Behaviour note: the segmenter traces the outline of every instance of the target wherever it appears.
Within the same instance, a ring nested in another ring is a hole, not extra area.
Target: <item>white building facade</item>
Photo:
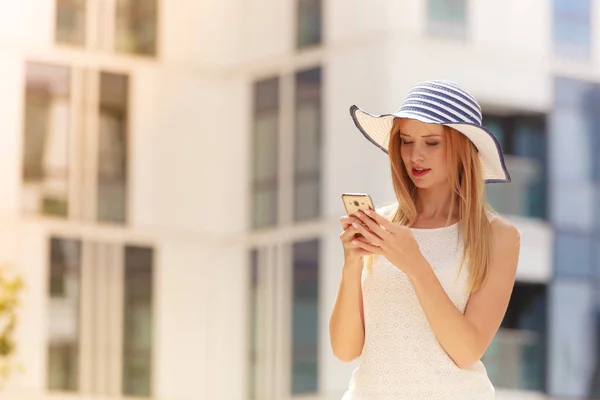
[[[581,283],[552,278],[576,248],[589,255],[576,261],[600,272],[600,200],[600,166],[590,152],[600,141],[572,134],[578,144],[562,143],[559,126],[578,131],[586,127],[585,97],[600,80],[600,32],[592,29],[600,11],[589,2],[428,0],[398,1],[285,0],[230,1],[30,0],[11,3],[0,16],[0,85],[3,95],[0,123],[0,219],[0,256],[24,275],[26,286],[17,335],[17,360],[24,366],[4,391],[13,400],[154,398],[158,400],[340,399],[355,365],[338,362],[329,348],[328,320],[339,282],[342,260],[339,241],[342,192],[368,192],[378,205],[394,201],[387,156],[366,141],[352,123],[348,111],[352,103],[374,113],[396,112],[411,85],[426,79],[452,79],[471,92],[482,105],[486,125],[497,134],[506,152],[513,184],[489,187],[490,202],[522,229],[522,245],[517,284],[505,323],[484,359],[501,399],[543,395],[585,396],[590,389],[596,358],[585,355],[597,336],[587,324],[595,291],[580,292]],[[564,310],[572,319],[550,318],[558,333],[562,320],[584,333],[547,335],[546,309],[552,309],[554,293],[585,293],[572,297],[587,311],[584,316]],[[560,173],[563,156],[590,169],[589,178]],[[564,341],[580,372],[563,371],[556,351]],[[586,86],[561,103],[556,91]],[[562,182],[581,182],[561,192]],[[583,271],[575,278],[588,282]],[[554,237],[565,226],[563,239]]]

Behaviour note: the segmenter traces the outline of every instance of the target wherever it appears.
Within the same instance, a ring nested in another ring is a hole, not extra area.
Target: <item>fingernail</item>
[[[368,215],[372,214],[371,213],[371,210],[367,209],[363,211],[365,212],[364,213]]]
[[[355,222],[353,222],[352,225],[356,228],[358,228],[358,224]]]

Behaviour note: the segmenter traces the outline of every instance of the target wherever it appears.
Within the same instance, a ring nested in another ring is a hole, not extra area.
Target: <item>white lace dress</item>
[[[483,364],[478,362],[466,369],[459,368],[447,354],[437,340],[422,309],[412,286],[406,275],[393,265],[385,257],[379,256],[374,261],[371,274],[364,268],[362,276],[365,328],[365,341],[358,367],[354,371],[343,400],[388,400],[409,399],[446,400],[450,399],[465,400],[488,400],[494,398],[494,388],[489,380]],[[463,246],[457,223],[447,227],[431,229],[412,229],[421,251],[433,268],[439,280],[449,297],[460,311],[464,312],[469,296],[467,292],[468,282],[468,272],[465,266],[458,275]]]

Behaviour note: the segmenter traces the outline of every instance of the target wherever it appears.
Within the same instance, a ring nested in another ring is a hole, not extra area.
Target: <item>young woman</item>
[[[520,233],[515,226],[491,211],[486,199],[485,182],[511,182],[501,148],[494,136],[481,125],[481,109],[475,98],[450,81],[427,81],[413,88],[397,114],[371,115],[353,105],[350,112],[357,127],[373,143],[389,154],[393,183],[398,203],[385,208],[341,218],[344,261],[338,293],[330,319],[330,339],[333,352],[340,360],[348,362],[360,356],[360,363],[353,373],[344,400],[448,399],[494,399],[494,389],[480,360],[499,327],[506,311],[514,283],[520,247]]]

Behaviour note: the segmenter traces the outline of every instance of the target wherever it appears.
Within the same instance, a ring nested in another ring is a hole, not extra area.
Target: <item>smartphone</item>
[[[343,193],[342,196],[342,200],[344,204],[345,209],[348,215],[352,215],[359,211],[367,209],[375,209],[371,198],[368,194],[360,193]]]

